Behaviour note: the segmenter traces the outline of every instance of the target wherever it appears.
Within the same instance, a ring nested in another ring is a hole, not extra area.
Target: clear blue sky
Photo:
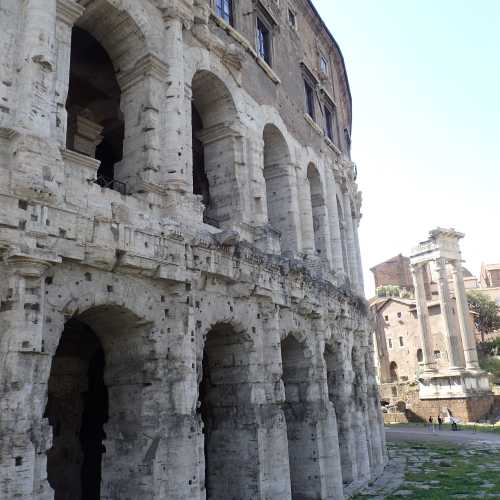
[[[359,184],[364,196],[363,215],[360,234],[367,295],[372,295],[374,286],[370,267],[401,252],[408,255],[412,246],[427,238],[428,231],[437,226],[452,227],[467,234],[462,244],[462,252],[468,268],[477,276],[482,261],[500,263],[500,0],[312,0],[339,44],[345,58],[353,99],[353,160],[358,164]]]

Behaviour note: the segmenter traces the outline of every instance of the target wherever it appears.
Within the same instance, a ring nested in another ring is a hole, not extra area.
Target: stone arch
[[[316,255],[329,260],[331,259],[331,251],[329,243],[330,240],[328,215],[324,185],[318,170],[315,164],[309,163],[307,170],[307,177],[310,193],[310,199],[312,210],[312,220],[314,235],[314,243]]]
[[[149,404],[151,383],[146,383],[144,372],[147,355],[143,337],[152,327],[129,309],[116,305],[96,305],[66,318],[56,351],[51,344],[53,355],[48,384],[48,394],[45,415],[52,428],[53,446],[48,452],[47,469],[49,482],[55,492],[56,498],[96,498],[113,496],[126,497],[131,490],[147,496],[150,486],[136,486],[144,483],[139,481],[144,455],[137,450],[146,450],[150,443],[144,435],[144,407]]]
[[[251,408],[251,397],[255,367],[252,361],[253,343],[250,337],[240,328],[229,322],[217,322],[209,329],[204,346],[202,358],[199,362],[201,368],[198,372],[199,390],[198,414],[203,426],[203,443],[205,470],[205,484],[207,500],[234,498],[250,500],[259,496],[258,472],[259,468],[259,450],[255,415]]]
[[[295,177],[292,170],[289,147],[280,129],[272,124],[267,124],[263,131],[263,139],[264,143],[263,154],[264,165],[263,172],[266,187],[267,219],[272,228],[280,232],[281,236],[281,250],[287,252],[298,252],[299,238],[298,232],[299,226],[297,218],[298,210],[296,197]]]
[[[235,164],[241,161],[243,144],[241,135],[236,129],[238,114],[234,100],[226,84],[212,72],[205,70],[199,70],[194,74],[191,87],[192,93],[192,100],[193,180],[193,193],[200,195],[205,206],[204,221],[216,227],[222,227],[241,217],[243,208],[239,189],[238,174]]]
[[[72,29],[70,72],[66,105],[68,117],[67,138],[67,147],[101,162],[97,175],[98,184],[127,194],[142,189],[143,181],[147,179],[151,182],[151,171],[158,171],[160,160],[159,130],[161,123],[159,116],[163,94],[160,88],[166,81],[167,69],[161,58],[161,40],[156,33],[163,33],[163,26],[156,9],[148,3],[142,4],[128,0],[121,2],[114,0],[90,0]]]

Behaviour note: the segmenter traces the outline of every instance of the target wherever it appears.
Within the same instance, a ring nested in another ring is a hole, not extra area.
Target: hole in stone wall
[[[108,418],[108,393],[104,381],[104,352],[99,340],[92,330],[82,322],[72,319],[66,323],[60,342],[53,360],[48,386],[48,400],[45,415],[53,429],[53,445],[47,454],[47,464],[48,480],[55,493],[55,499],[77,498],[84,500],[100,500],[102,454],[106,452],[103,445],[104,433],[104,424]]]

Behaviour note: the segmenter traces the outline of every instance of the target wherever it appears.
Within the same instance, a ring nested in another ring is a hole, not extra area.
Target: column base
[[[447,399],[476,397],[479,395],[488,395],[492,394],[490,375],[483,371],[472,371],[460,368],[428,375],[424,374],[419,380],[420,400],[431,399]]]

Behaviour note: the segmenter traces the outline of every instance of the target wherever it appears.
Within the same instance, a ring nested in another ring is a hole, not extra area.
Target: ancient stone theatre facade
[[[358,238],[361,199],[356,184],[356,169],[350,158],[351,100],[344,62],[338,47],[309,0],[0,0],[0,499],[217,500],[341,499],[381,472],[387,459],[374,372],[369,320],[364,298]]]

